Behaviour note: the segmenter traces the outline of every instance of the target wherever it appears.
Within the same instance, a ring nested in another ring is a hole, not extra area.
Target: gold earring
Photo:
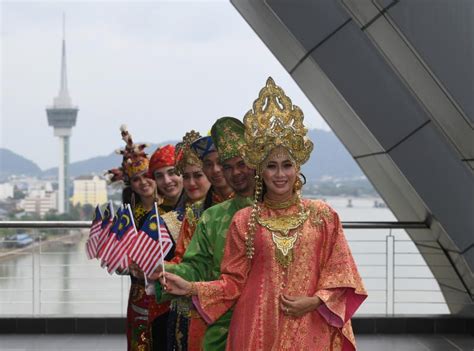
[[[297,192],[301,190],[303,185],[303,184],[299,176],[297,176],[297,177],[294,184],[293,188],[294,192]]]

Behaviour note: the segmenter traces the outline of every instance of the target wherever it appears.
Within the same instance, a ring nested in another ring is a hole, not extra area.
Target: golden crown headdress
[[[176,145],[175,153],[176,159],[176,169],[179,174],[183,174],[186,165],[195,165],[202,168],[202,162],[195,150],[190,146],[198,139],[202,136],[197,132],[192,129],[189,133],[188,131],[183,138],[182,142]]]
[[[287,150],[297,165],[302,165],[308,160],[313,148],[313,143],[306,137],[307,129],[303,124],[304,115],[299,107],[292,104],[291,100],[279,86],[277,86],[271,77],[269,77],[264,88],[260,90],[258,99],[253,102],[253,109],[248,111],[244,117],[245,133],[244,137],[245,143],[241,148],[242,157],[249,166],[257,169],[268,156],[271,151],[277,147],[282,146]]]

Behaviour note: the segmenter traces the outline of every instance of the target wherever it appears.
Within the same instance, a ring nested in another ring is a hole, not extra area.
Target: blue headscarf
[[[212,139],[211,136],[206,136],[198,139],[191,144],[191,148],[192,148],[201,160],[210,153],[216,151],[217,151]]]

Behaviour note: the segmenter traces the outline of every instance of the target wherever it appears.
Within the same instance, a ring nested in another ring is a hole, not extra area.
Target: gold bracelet
[[[191,284],[189,290],[186,294],[185,296],[190,297],[195,296],[193,295],[197,295],[197,290],[195,282],[191,282]]]

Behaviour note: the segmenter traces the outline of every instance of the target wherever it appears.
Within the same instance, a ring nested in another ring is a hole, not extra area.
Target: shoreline
[[[22,248],[11,249],[11,250],[4,252],[0,252],[0,262],[19,256],[25,253],[29,253],[33,254],[42,246],[46,247],[50,244],[61,242],[65,244],[71,242],[73,245],[79,243],[83,235],[82,231],[76,231],[78,232],[63,235],[49,239],[45,241],[35,242],[32,244]]]

